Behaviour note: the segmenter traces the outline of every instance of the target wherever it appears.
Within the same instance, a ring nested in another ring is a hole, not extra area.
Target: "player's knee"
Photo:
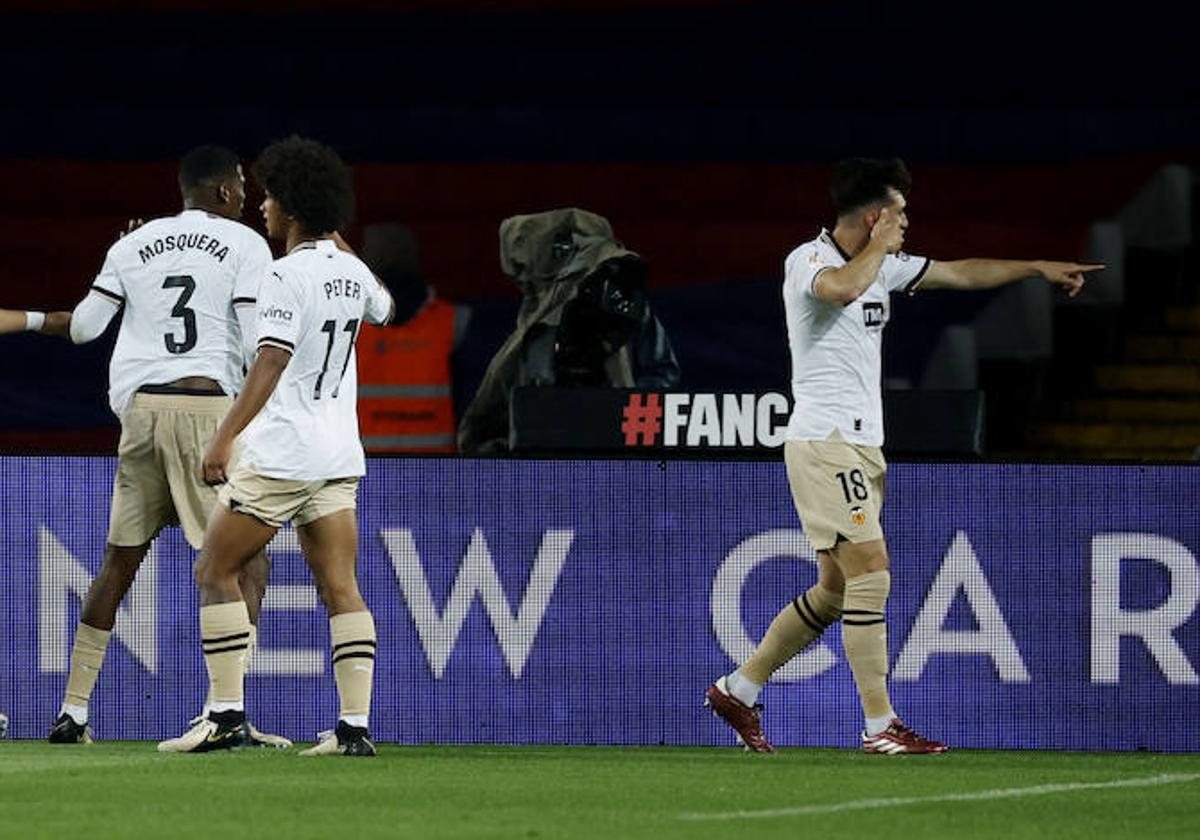
[[[214,585],[220,577],[214,558],[207,552],[202,549],[193,566],[193,576],[197,585],[203,588]]]
[[[259,552],[247,562],[240,572],[239,579],[244,588],[248,588],[256,590],[265,590],[269,579],[269,562],[264,552]]]
[[[797,609],[802,609],[802,616],[809,619],[822,629],[840,619],[842,614],[844,594],[842,590],[834,591],[819,582],[797,599]]]
[[[839,568],[848,579],[857,574],[887,571],[890,564],[886,543],[881,540],[858,544],[847,542],[838,543],[837,552],[837,560]]]
[[[365,603],[362,598],[355,580],[351,577],[347,579],[325,580],[318,584],[318,593],[323,603],[331,615],[347,612],[353,612],[365,609]]]
[[[102,572],[111,575],[118,575],[123,578],[131,578],[135,575],[143,560],[148,546],[128,547],[111,545],[107,546],[104,557]]]
[[[846,579],[843,603],[844,621],[849,624],[853,621],[870,621],[877,616],[881,619],[890,590],[891,576],[887,570],[870,572]]]

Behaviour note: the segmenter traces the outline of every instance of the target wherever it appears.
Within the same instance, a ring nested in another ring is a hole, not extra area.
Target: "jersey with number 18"
[[[258,348],[279,347],[292,355],[267,403],[240,436],[242,457],[253,472],[268,477],[311,481],[362,476],[365,472],[365,461],[358,428],[355,341],[362,322],[385,323],[391,311],[391,297],[357,256],[339,250],[330,239],[302,243],[271,265],[258,291]]]
[[[882,332],[890,317],[890,294],[899,291],[911,292],[919,286],[931,262],[928,258],[899,253],[885,256],[874,283],[852,302],[844,306],[821,299],[816,293],[816,280],[823,271],[839,268],[853,260],[824,228],[816,238],[797,247],[785,260],[784,302],[791,360],[794,406],[787,430],[788,440],[825,440],[836,430],[847,442],[868,446],[883,446],[884,432],[881,392],[881,358]]]
[[[266,241],[252,229],[238,222],[198,210],[186,210],[175,216],[155,219],[117,241],[109,250],[90,291],[125,309],[110,363],[110,405],[119,418],[136,390],[147,384],[166,384],[185,377],[205,377],[216,380],[231,397],[241,388],[243,368],[242,340],[234,307],[235,300],[252,302],[272,257]]]

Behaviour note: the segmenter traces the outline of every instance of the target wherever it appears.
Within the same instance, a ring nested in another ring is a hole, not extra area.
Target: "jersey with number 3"
[[[241,388],[243,361],[241,336],[234,308],[235,299],[254,300],[259,282],[273,258],[265,240],[250,228],[238,222],[197,210],[186,210],[178,215],[152,220],[112,245],[91,291],[125,308],[110,363],[110,405],[119,418],[134,392],[144,385],[166,384],[185,377],[207,377],[219,383],[227,394],[233,395]]]
[[[258,293],[258,348],[275,347],[293,354],[267,403],[241,435],[242,457],[253,472],[270,477],[311,481],[360,476],[365,473],[365,461],[358,428],[355,341],[362,323],[382,324],[389,316],[392,298],[357,257],[338,249],[330,239],[302,243],[270,267]]]

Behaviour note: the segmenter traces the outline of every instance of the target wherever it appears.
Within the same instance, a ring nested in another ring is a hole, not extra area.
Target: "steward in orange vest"
[[[450,359],[455,337],[455,306],[435,297],[412,319],[399,326],[363,325],[357,345],[358,371],[358,412],[363,445],[368,452],[455,452],[456,431],[453,407]]]
[[[456,429],[452,393],[451,356],[456,342],[458,307],[437,297],[418,275],[415,239],[410,229],[393,223],[369,226],[364,233],[363,259],[389,288],[397,305],[396,326],[362,325],[357,345],[358,383],[358,414],[363,445],[369,453],[399,452],[420,453],[456,451]],[[406,321],[404,309],[415,309],[417,294],[426,302]]]

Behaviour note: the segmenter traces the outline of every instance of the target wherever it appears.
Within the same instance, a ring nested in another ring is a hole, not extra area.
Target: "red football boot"
[[[899,718],[894,718],[886,730],[870,737],[865,731],[861,734],[863,752],[871,754],[938,754],[947,752],[948,748],[944,744],[927,739],[906,726]]]
[[[706,689],[704,704],[734,729],[739,741],[744,745],[746,750],[761,753],[774,753],[774,749],[767,739],[761,727],[761,705],[749,707],[726,691],[725,677],[721,677]]]

